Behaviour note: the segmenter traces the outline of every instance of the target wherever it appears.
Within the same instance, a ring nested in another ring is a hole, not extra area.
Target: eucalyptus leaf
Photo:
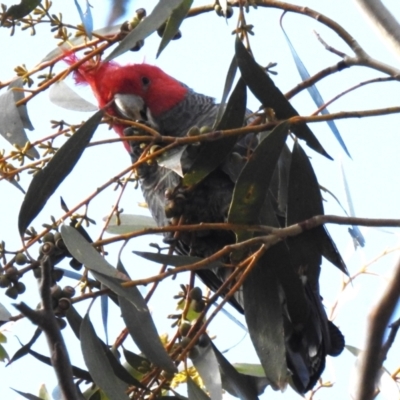
[[[216,141],[203,143],[200,151],[193,163],[183,178],[183,185],[193,185],[198,183],[206,177],[220,165],[231,152],[238,139],[238,136],[229,136]],[[246,109],[246,86],[243,80],[240,79],[231,95],[221,120],[215,130],[235,129],[243,126]]]
[[[84,99],[73,90],[63,81],[58,81],[51,86],[49,93],[49,97],[50,101],[60,107],[70,110],[74,111],[87,112],[92,112],[98,110],[98,107]]]
[[[187,145],[174,148],[164,153],[159,157],[157,159],[157,164],[162,167],[166,168],[173,171],[179,175],[179,176],[183,177],[183,174],[181,160],[182,155],[186,149]]]
[[[196,357],[192,359],[193,364],[201,377],[206,388],[212,400],[222,400],[222,388],[221,377],[218,363],[211,344],[211,340],[206,336],[208,341],[207,345],[203,347],[199,345],[196,346],[197,353]]]
[[[51,61],[60,56],[66,53],[71,47],[71,45],[76,46],[84,43],[86,39],[84,35],[76,37],[69,38],[68,43],[63,43],[56,48],[51,51],[41,60],[39,64]],[[120,30],[121,24],[109,26],[92,31],[100,36],[109,36],[117,34]]]
[[[103,115],[103,111],[98,111],[77,130],[56,153],[46,166],[35,174],[31,182],[20,209],[18,222],[18,226],[21,237],[29,225],[42,209],[58,187],[69,174],[79,160],[100,122]]]
[[[282,21],[282,17],[280,22],[283,33],[285,38],[287,42],[298,71],[300,75],[302,80],[304,81],[310,78],[310,75],[307,70],[301,59],[298,55],[288,36],[283,28]],[[315,84],[307,87],[307,91],[308,91],[311,97],[318,108],[324,105],[325,103]],[[351,156],[338,130],[334,121],[330,120],[327,123],[332,132],[346,154],[351,158]],[[321,114],[326,115],[330,113],[326,107],[321,110]]]
[[[242,77],[249,88],[258,100],[262,103],[264,107],[273,109],[278,120],[284,120],[299,115],[280,90],[276,87],[274,83],[267,73],[260,67],[239,39],[237,39],[235,48],[237,61]],[[308,126],[304,123],[291,126],[291,130],[300,138],[306,141],[307,145],[314,150],[330,159],[332,159],[326,152],[318,140]]]
[[[26,108],[19,109],[15,103],[22,98],[21,96],[21,92],[15,93],[18,92],[12,89],[15,87],[21,87],[15,81],[13,86],[4,93],[0,95],[0,133],[11,145],[17,145],[21,148],[23,148],[29,140],[24,130],[24,126],[32,127],[28,116],[27,115]],[[26,153],[33,158],[39,158],[39,154],[36,149],[32,148]]]
[[[188,376],[187,378],[187,382],[188,398],[190,400],[215,400],[210,398],[202,389],[198,387],[196,383]]]
[[[283,312],[279,292],[279,282],[276,273],[276,269],[280,267],[273,264],[267,266],[262,263],[263,256],[249,274],[243,285],[244,312],[249,332],[251,339],[265,372],[266,377],[274,390],[283,390],[287,387],[288,371],[286,361],[285,337],[283,323]]]
[[[2,17],[5,18],[10,17],[13,19],[20,19],[26,16],[32,12],[41,2],[41,0],[21,0],[19,4],[10,6],[6,11],[4,16]]]
[[[138,41],[142,40],[157,30],[171,15],[174,10],[182,4],[184,0],[169,0],[167,1],[159,1],[151,13],[145,19],[140,22],[138,26],[131,31],[118,45],[104,61],[106,62],[110,61],[134,47]]]
[[[191,256],[186,256],[170,255],[158,253],[147,252],[137,251],[133,251],[133,253],[150,261],[152,261],[160,264],[169,265],[177,267],[181,266],[190,265],[203,260],[202,258]],[[213,261],[203,267],[203,268],[208,269],[221,267],[221,262],[217,261]]]
[[[5,307],[1,302],[0,305],[0,321],[3,322],[8,321],[12,315]]]
[[[279,158],[287,138],[289,126],[285,121],[273,129],[260,143],[256,148],[248,162],[246,163],[241,172],[235,186],[228,216],[228,222],[239,224],[259,224],[260,211],[266,197],[269,186]],[[236,232],[239,241],[241,241],[253,235],[249,232]]]
[[[127,287],[120,286],[124,282],[119,279],[93,271],[93,275],[101,282],[117,294],[122,316],[130,334],[138,347],[146,356],[150,361],[167,371],[174,373],[177,371],[175,366],[165,349],[161,341],[147,305],[139,291],[135,286]]]
[[[238,397],[242,400],[254,400],[258,399],[259,390],[254,380],[238,372],[229,362],[219,351],[213,343],[213,350],[218,362],[220,367],[223,387],[227,390],[234,395]],[[266,379],[265,374],[261,366],[260,366],[264,374],[263,378]]]
[[[85,29],[87,35],[90,40],[92,39],[93,24],[93,20],[90,8],[92,8],[91,7],[88,0],[86,0],[86,10],[84,13],[80,5],[78,0],[74,0],[75,5],[76,7],[82,23]]]
[[[171,15],[168,19],[163,34],[162,39],[157,52],[156,59],[166,47],[170,41],[174,38],[175,35],[178,31],[181,24],[185,18],[194,0],[183,0],[179,6],[172,11]]]
[[[14,391],[25,398],[29,400],[43,400],[37,396],[34,395],[29,393],[19,391],[13,388],[10,388]]]
[[[116,269],[104,259],[84,237],[73,227],[63,224],[60,231],[64,242],[71,255],[83,264],[87,268],[93,272],[98,272],[102,274],[121,279],[127,280],[127,277]]]
[[[128,385],[115,376],[114,372],[105,353],[104,349],[96,334],[88,314],[86,314],[82,321],[80,331],[81,349],[84,360],[94,381],[106,394],[111,399],[128,400],[129,398],[126,393]]]

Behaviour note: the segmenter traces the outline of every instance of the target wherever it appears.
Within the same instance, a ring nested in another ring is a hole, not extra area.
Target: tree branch
[[[51,294],[52,278],[51,274],[53,266],[49,256],[45,255],[41,261],[41,268],[42,272],[40,286],[40,291],[42,302],[42,309],[38,310],[34,310],[24,303],[21,303],[14,306],[33,323],[43,330],[46,336],[50,351],[51,362],[57,376],[58,382],[62,395],[65,400],[79,400],[77,388],[74,383],[72,369],[68,353],[53,310],[52,299]]]
[[[400,261],[398,264],[391,280],[386,290],[381,299],[371,312],[369,318],[369,327],[366,342],[365,350],[360,356],[360,365],[356,396],[355,397],[356,400],[372,400],[375,396],[376,382],[378,377],[378,373],[383,364],[382,349],[383,338],[391,317],[399,301],[400,287]]]
[[[355,0],[358,5],[363,11],[377,29],[386,44],[387,42],[396,53],[399,58],[400,56],[400,25],[390,12],[380,0]]]

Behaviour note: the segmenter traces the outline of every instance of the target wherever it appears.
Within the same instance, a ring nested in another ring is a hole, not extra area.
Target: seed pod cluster
[[[5,293],[9,298],[15,299],[21,294],[25,292],[26,288],[25,284],[23,282],[19,282],[20,276],[18,269],[14,266],[10,266],[5,269],[4,273],[0,275],[0,287],[6,289]]]
[[[120,31],[121,35],[121,39],[122,39],[134,29],[138,26],[141,21],[146,17],[146,11],[144,8],[141,8],[137,9],[134,16],[129,20],[124,22],[121,26]],[[140,40],[129,50],[132,51],[139,51],[144,45],[144,40]]]
[[[163,37],[165,29],[166,29],[166,23],[163,23],[157,30],[157,34],[161,37]],[[177,40],[181,38],[182,36],[182,34],[180,30],[178,30],[173,37],[172,40]]]
[[[61,318],[65,317],[65,314],[71,306],[71,299],[75,294],[75,289],[70,286],[66,286],[62,288],[58,285],[53,285],[51,289],[51,293],[54,312],[57,317]]]
[[[214,9],[217,15],[221,17],[225,17],[227,19],[231,18],[233,15],[233,10],[232,6],[228,5],[225,12],[223,9],[220,5],[221,4],[216,4],[214,7]]]

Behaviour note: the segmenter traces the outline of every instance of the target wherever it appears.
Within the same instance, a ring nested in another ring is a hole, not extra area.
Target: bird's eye
[[[150,83],[150,79],[146,77],[142,77],[141,79],[142,83],[144,86],[148,86]]]

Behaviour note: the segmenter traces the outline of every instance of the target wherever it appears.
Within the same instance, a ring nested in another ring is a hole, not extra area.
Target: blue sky
[[[340,171],[340,160],[342,160],[350,187],[357,216],[376,218],[400,218],[400,201],[398,155],[400,143],[399,115],[343,120],[336,123],[353,159],[346,156],[325,123],[311,124],[312,129],[334,160],[330,161],[307,149],[321,185],[332,191],[345,206],[346,202]],[[143,61],[157,65],[198,92],[213,96],[218,100],[221,96],[227,70],[234,51],[234,36],[230,35],[235,26],[235,16],[226,23],[213,13],[186,20],[182,26],[182,39],[172,42],[156,61],[155,56],[160,39],[156,34],[147,39],[144,48],[138,53],[126,53],[116,61],[122,63]],[[335,320],[345,334],[347,343],[362,349],[368,312],[382,292],[399,255],[397,251],[380,258],[369,268],[376,276],[366,275],[356,279],[341,297],[343,301]],[[277,61],[275,83],[284,93],[295,86],[300,79],[279,26],[280,10],[260,9],[247,14],[247,21],[255,26],[251,44],[255,57],[261,65]],[[71,207],[129,164],[129,157],[119,143],[88,149],[76,169],[57,191]],[[311,75],[339,61],[338,57],[324,49],[312,33],[314,29],[333,47],[350,54],[350,50],[335,33],[308,17],[290,14],[284,18],[284,28]],[[315,9],[335,20],[351,33],[371,56],[394,66],[399,66],[399,59],[383,43],[352,1],[304,1],[294,3]],[[17,31],[13,39],[3,27],[0,31],[1,72],[0,82],[14,77],[13,67],[23,63],[32,69],[58,42],[47,34],[47,28],[39,28],[36,37],[30,37],[28,31]],[[352,275],[387,250],[399,247],[399,236],[395,230],[361,229],[366,238],[366,247],[355,252],[346,226],[328,227]],[[0,386],[5,399],[19,398],[8,387],[37,394],[39,383],[46,383],[51,390],[56,382],[52,370],[27,357],[6,368],[0,367]],[[399,105],[398,82],[369,85],[348,95],[328,107],[331,112],[380,108]],[[49,119],[79,123],[91,114],[71,112],[54,106],[44,93],[29,103],[29,111],[35,130],[29,133],[31,141],[51,134]],[[320,391],[315,398],[327,399],[348,398],[351,387],[351,374],[355,358],[345,350],[339,358],[329,360],[324,379],[336,382],[333,388]],[[2,206],[0,213],[0,236],[13,250],[19,247],[16,220],[23,195],[1,180]],[[317,85],[325,100],[362,81],[383,75],[378,72],[360,67],[352,67],[326,79]],[[159,332],[171,331],[165,316],[174,312],[173,294],[179,290],[179,280],[164,282],[150,304],[155,320],[160,321]],[[157,274],[158,266],[133,258],[130,251],[148,249],[149,237],[131,241],[123,255],[123,260],[133,278]],[[217,336],[216,343],[222,349],[233,345],[244,335],[230,320],[222,316],[211,324],[209,333]],[[341,279],[339,272],[330,264],[324,262],[320,288],[328,311],[338,295]],[[7,349],[11,356],[19,347],[15,334],[26,344],[33,330],[29,322],[22,321],[9,328]],[[227,354],[231,362],[258,362],[247,338]],[[118,193],[111,190],[92,203],[91,212],[95,219],[105,216],[114,203]],[[140,192],[130,187],[121,204],[126,213],[147,214],[146,210],[137,206],[141,199]],[[305,90],[293,99],[293,104],[301,115],[308,115],[317,109]],[[79,18],[71,0],[54,4],[54,12],[61,11],[66,22],[76,23]],[[59,216],[59,197],[55,195],[33,224],[38,228],[53,214]],[[94,29],[104,27],[108,2],[93,2]],[[119,334],[122,324],[115,308],[108,336],[113,340]],[[39,301],[34,280],[20,299],[32,304]],[[343,215],[342,211],[329,195],[325,194],[325,213]],[[145,7],[149,13],[156,0],[131,1],[130,15],[136,8]],[[387,362],[387,368],[392,371],[399,366],[395,356],[400,346],[395,346]],[[101,127],[95,134],[95,141],[114,136],[113,132]],[[384,2],[400,20],[400,8],[391,0]],[[277,399],[283,396],[268,389],[262,398]],[[0,300],[12,313],[11,301],[1,293]],[[283,399],[299,399],[298,395],[288,388]],[[118,249],[116,245],[108,258],[115,265]],[[64,331],[68,342],[79,346],[69,331]],[[70,355],[74,363],[83,366],[77,352]],[[79,88],[79,93],[92,100],[89,89]],[[256,110],[259,104],[250,96],[248,107]],[[45,353],[47,349],[43,340],[35,348]],[[101,226],[91,228],[91,234],[96,238]],[[0,147],[10,151],[10,146],[1,138]],[[100,323],[96,325],[99,337],[104,334]],[[30,179],[22,178],[22,187],[27,187]],[[84,313],[87,305],[81,305],[80,310]],[[207,3],[195,0],[194,5]],[[15,2],[5,1],[8,6]]]

